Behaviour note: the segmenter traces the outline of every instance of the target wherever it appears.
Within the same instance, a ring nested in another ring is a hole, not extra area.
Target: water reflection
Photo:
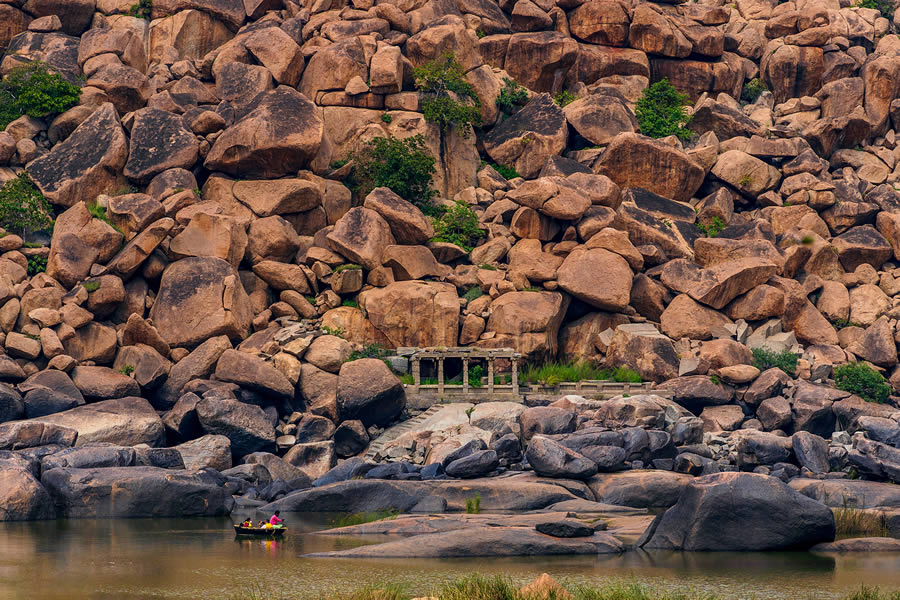
[[[800,553],[723,553],[630,552],[620,556],[432,560],[343,560],[302,558],[303,554],[352,547],[381,540],[385,537],[313,536],[333,518],[327,515],[288,515],[289,533],[283,540],[234,539],[232,519],[90,520],[0,524],[0,599],[90,600],[164,598],[232,598],[237,591],[258,587],[275,597],[306,599],[327,598],[330,591],[386,580],[405,582],[413,593],[424,594],[447,581],[473,571],[505,574],[525,583],[545,570],[566,583],[595,583],[624,578],[673,587],[714,593],[723,598],[801,600],[839,598],[862,583],[900,589],[900,555],[882,554],[834,557]]]

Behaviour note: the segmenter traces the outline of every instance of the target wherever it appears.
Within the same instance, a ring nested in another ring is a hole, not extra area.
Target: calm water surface
[[[327,599],[333,590],[346,590],[381,581],[403,581],[411,592],[426,593],[442,583],[472,572],[501,573],[525,583],[545,571],[566,583],[601,583],[623,578],[663,586],[714,593],[724,599],[837,599],[863,583],[900,590],[900,554],[875,554],[831,558],[803,553],[736,554],[629,553],[611,557],[572,557],[496,559],[345,560],[301,558],[304,553],[346,548],[380,539],[312,535],[328,521],[326,516],[288,515],[290,531],[284,541],[235,541],[230,519],[90,520],[0,524],[0,599],[80,600],[95,599],[193,598],[224,600],[245,597],[248,590],[257,589],[274,598]]]

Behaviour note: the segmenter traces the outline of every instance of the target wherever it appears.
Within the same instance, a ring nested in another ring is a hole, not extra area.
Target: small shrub
[[[721,380],[719,376],[715,374],[709,377],[710,382],[714,384],[715,385],[721,385]]]
[[[513,79],[507,77],[503,79],[504,85],[497,97],[495,102],[498,109],[507,115],[511,115],[515,113],[528,102],[528,94],[526,89]]]
[[[351,352],[347,362],[353,361],[365,358],[371,358],[380,359],[391,354],[391,351],[387,349],[380,343],[373,343],[363,347],[361,350]]]
[[[133,365],[127,364],[122,366],[119,370],[119,372],[127,376],[130,376],[135,371],[135,367]]]
[[[471,251],[477,242],[484,234],[476,213],[464,202],[458,201],[442,215],[433,221],[435,236],[432,241],[447,242],[459,246],[467,252]]]
[[[847,327],[863,327],[860,324],[846,319],[836,319],[832,324],[836,330],[840,330]]]
[[[838,367],[834,370],[835,387],[854,394],[869,402],[880,403],[885,403],[890,395],[891,388],[882,375],[867,364],[860,362],[847,363]]]
[[[128,14],[130,16],[147,20],[151,20],[152,6],[152,0],[139,0],[139,2],[130,7]]]
[[[81,91],[77,86],[70,83],[61,75],[44,62],[36,61],[13,68],[0,84],[0,130],[5,129],[8,124],[24,114],[34,118],[41,118],[64,112],[79,102]]]
[[[577,96],[568,90],[563,90],[554,96],[553,99],[556,104],[561,107],[564,107],[578,99]]]
[[[387,187],[398,195],[421,208],[431,203],[431,199],[437,193],[431,189],[435,169],[435,160],[428,150],[423,135],[418,135],[403,139],[392,137],[375,139],[350,156],[354,161],[353,178],[349,184],[359,197],[364,197],[377,187]]]
[[[381,121],[389,125],[392,121],[392,117],[389,113],[385,113],[381,115]]]
[[[335,327],[333,328],[323,324],[322,329],[327,335],[331,335],[337,337],[343,338],[346,332],[344,328],[340,327]]]
[[[90,293],[95,291],[100,288],[100,282],[96,281],[90,281],[82,284],[85,290]]]
[[[636,105],[635,115],[643,134],[653,138],[659,138],[674,135],[682,139],[689,139],[694,134],[685,127],[691,119],[691,115],[685,114],[685,108],[689,103],[688,96],[677,91],[667,79],[663,79],[648,87],[642,94]]]
[[[454,127],[459,135],[467,137],[473,129],[481,124],[480,102],[474,88],[465,79],[465,72],[451,51],[438,58],[414,69],[413,73],[416,88],[423,94],[421,105],[426,121],[434,123],[444,132]]]
[[[514,168],[504,165],[494,164],[490,164],[491,167],[506,180],[509,180],[521,177],[521,176]]]
[[[407,385],[414,385],[414,379],[413,374],[405,373],[398,376],[402,384]]]
[[[742,187],[748,187],[752,182],[752,175],[748,173],[740,177],[738,181],[738,185]]]
[[[344,271],[355,270],[362,270],[362,266],[357,264],[342,264],[334,269],[334,273],[339,273]]]
[[[813,243],[814,242],[814,238],[810,235],[806,235],[801,238],[801,243],[805,245],[808,245]]]
[[[480,287],[476,286],[471,288],[464,293],[462,297],[468,302],[470,302],[482,296],[484,293]]]
[[[717,216],[712,219],[711,223],[705,224],[698,222],[696,225],[697,229],[701,231],[707,238],[714,238],[727,226],[720,217]]]
[[[28,263],[27,274],[31,276],[45,272],[47,267],[47,258],[43,256],[34,255],[29,257],[27,261]]]
[[[497,271],[498,269],[497,267],[491,264],[485,263],[478,265],[479,270],[480,269],[491,271]]]
[[[476,493],[474,496],[466,499],[466,514],[479,514],[481,511],[481,497],[480,493]]]
[[[787,350],[779,352],[766,347],[752,348],[753,366],[762,371],[777,367],[789,375],[794,375],[796,371],[798,355]]]
[[[888,19],[889,21],[893,19],[894,6],[891,0],[859,0],[854,6],[871,9],[878,10],[884,18]]]
[[[761,96],[763,92],[767,91],[767,87],[763,84],[759,78],[755,78],[744,84],[741,94],[741,99],[748,103],[753,103]]]
[[[0,188],[0,226],[9,231],[17,232],[23,235],[36,231],[52,228],[53,222],[50,204],[31,181],[27,174],[23,172],[15,178],[8,181]]]
[[[341,306],[355,308],[359,308],[359,306],[357,302],[352,300],[347,299],[342,302]]]

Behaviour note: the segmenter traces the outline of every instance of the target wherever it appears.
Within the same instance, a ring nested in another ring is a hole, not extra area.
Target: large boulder
[[[378,212],[364,207],[357,207],[350,210],[338,220],[331,232],[326,235],[332,249],[340,254],[370,270],[376,268],[382,264],[382,257],[386,247],[397,244],[389,225]]]
[[[390,230],[398,244],[410,245],[423,244],[434,236],[434,231],[430,220],[416,206],[402,198],[386,187],[375,188],[365,199],[364,207],[378,213],[390,226]]]
[[[835,533],[834,516],[829,508],[796,492],[778,479],[758,474],[733,472],[703,476],[689,483],[676,504],[662,516],[643,548],[696,551],[763,551],[797,549],[806,549],[818,543],[833,541]]]
[[[383,335],[393,347],[406,346],[431,347],[440,346],[452,347],[457,345],[460,304],[455,286],[445,283],[414,281],[394,282],[385,287],[372,289],[359,294],[359,304],[365,311],[373,327]]]
[[[74,445],[78,432],[72,428],[59,426],[34,420],[29,421],[14,421],[0,425],[0,450],[17,450],[53,444],[68,447]]]
[[[250,322],[252,316],[250,302],[237,273],[229,263],[219,258],[194,257],[177,261],[166,268],[161,279],[159,293],[149,315],[163,339],[172,346],[194,346],[214,336],[224,335],[234,340],[240,340],[248,335]]]
[[[525,455],[529,463],[536,473],[541,476],[558,478],[586,479],[597,473],[597,466],[593,461],[549,438],[541,436],[537,436],[531,439]]]
[[[607,349],[607,365],[612,366],[627,366],[637,371],[643,379],[653,381],[658,383],[678,376],[680,361],[672,340],[658,331],[654,326],[643,324],[624,324],[617,326]]]
[[[140,183],[148,183],[156,175],[172,168],[191,168],[197,160],[199,145],[194,134],[185,127],[181,117],[169,112],[153,108],[145,108],[136,112],[131,130],[129,158],[124,168],[125,177]]]
[[[35,184],[51,203],[68,207],[81,201],[92,202],[100,194],[117,188],[122,182],[119,174],[126,163],[129,149],[128,142],[115,109],[111,102],[101,106],[79,125],[71,135],[48,152],[28,164],[28,172]]]
[[[587,249],[578,247],[568,255],[558,271],[559,287],[583,301],[597,308],[614,312],[622,312],[629,303],[633,277],[629,264],[622,256],[602,248]],[[603,278],[596,277],[597,272],[603,272]]]
[[[405,391],[400,381],[380,359],[361,359],[342,364],[338,377],[337,400],[339,415],[342,421],[359,420],[366,426],[376,425],[383,426],[391,422],[402,412],[406,405]]]
[[[196,411],[201,427],[209,434],[226,436],[230,441],[233,455],[240,456],[261,451],[270,451],[274,448],[275,430],[262,408],[234,400],[211,397],[204,399],[197,404]]]
[[[135,397],[126,397],[101,401],[76,407],[66,411],[38,418],[34,421],[75,430],[79,433],[75,445],[80,446],[93,442],[105,442],[125,446],[133,446],[139,444],[147,444],[153,447],[165,445],[165,429],[161,419],[146,399]]]
[[[11,466],[0,466],[0,521],[28,521],[42,519],[51,519],[56,517],[56,512],[52,499],[44,488],[29,470],[21,467]]]
[[[245,388],[257,391],[267,396],[273,396],[291,400],[294,395],[294,387],[283,373],[268,362],[259,357],[235,350],[226,350],[219,359],[216,369],[215,374],[217,380],[238,384]]]
[[[61,516],[69,518],[141,518],[215,516],[227,514],[225,502],[229,495],[224,487],[220,487],[213,478],[202,473],[181,472],[153,467],[115,467],[94,469],[58,468],[44,472],[41,481],[51,496]]]
[[[206,159],[205,166],[213,171],[221,171],[232,175],[244,177],[249,175],[266,178],[295,174],[300,169],[304,168],[317,152],[323,136],[324,125],[318,109],[307,97],[288,87],[282,86],[261,96],[252,102],[251,110],[239,121],[224,131],[216,140]]]
[[[181,455],[186,469],[191,470],[210,468],[221,471],[231,468],[233,463],[230,440],[222,435],[205,435],[174,447]]]
[[[568,126],[561,108],[557,106],[549,94],[540,94],[514,115],[492,129],[484,138],[485,151],[496,162],[513,168],[524,177],[528,178],[536,176],[550,157],[561,154],[566,146],[568,134]]]
[[[667,471],[641,470],[634,470],[617,473],[596,475],[587,482],[598,502],[638,508],[668,508],[676,503],[683,490],[693,478],[689,475]]]
[[[567,310],[570,300],[568,295],[557,292],[541,291],[522,291],[503,294],[490,305],[491,313],[486,325],[486,330],[495,334],[493,338],[478,341],[480,347],[512,347],[524,355],[530,360],[540,361],[557,355],[559,329]]]

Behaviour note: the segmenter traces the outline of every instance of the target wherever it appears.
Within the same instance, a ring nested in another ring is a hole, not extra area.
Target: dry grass
[[[855,536],[868,536],[887,537],[886,519],[883,513],[879,511],[858,509],[847,506],[833,509],[836,528],[836,536],[842,537]]]

